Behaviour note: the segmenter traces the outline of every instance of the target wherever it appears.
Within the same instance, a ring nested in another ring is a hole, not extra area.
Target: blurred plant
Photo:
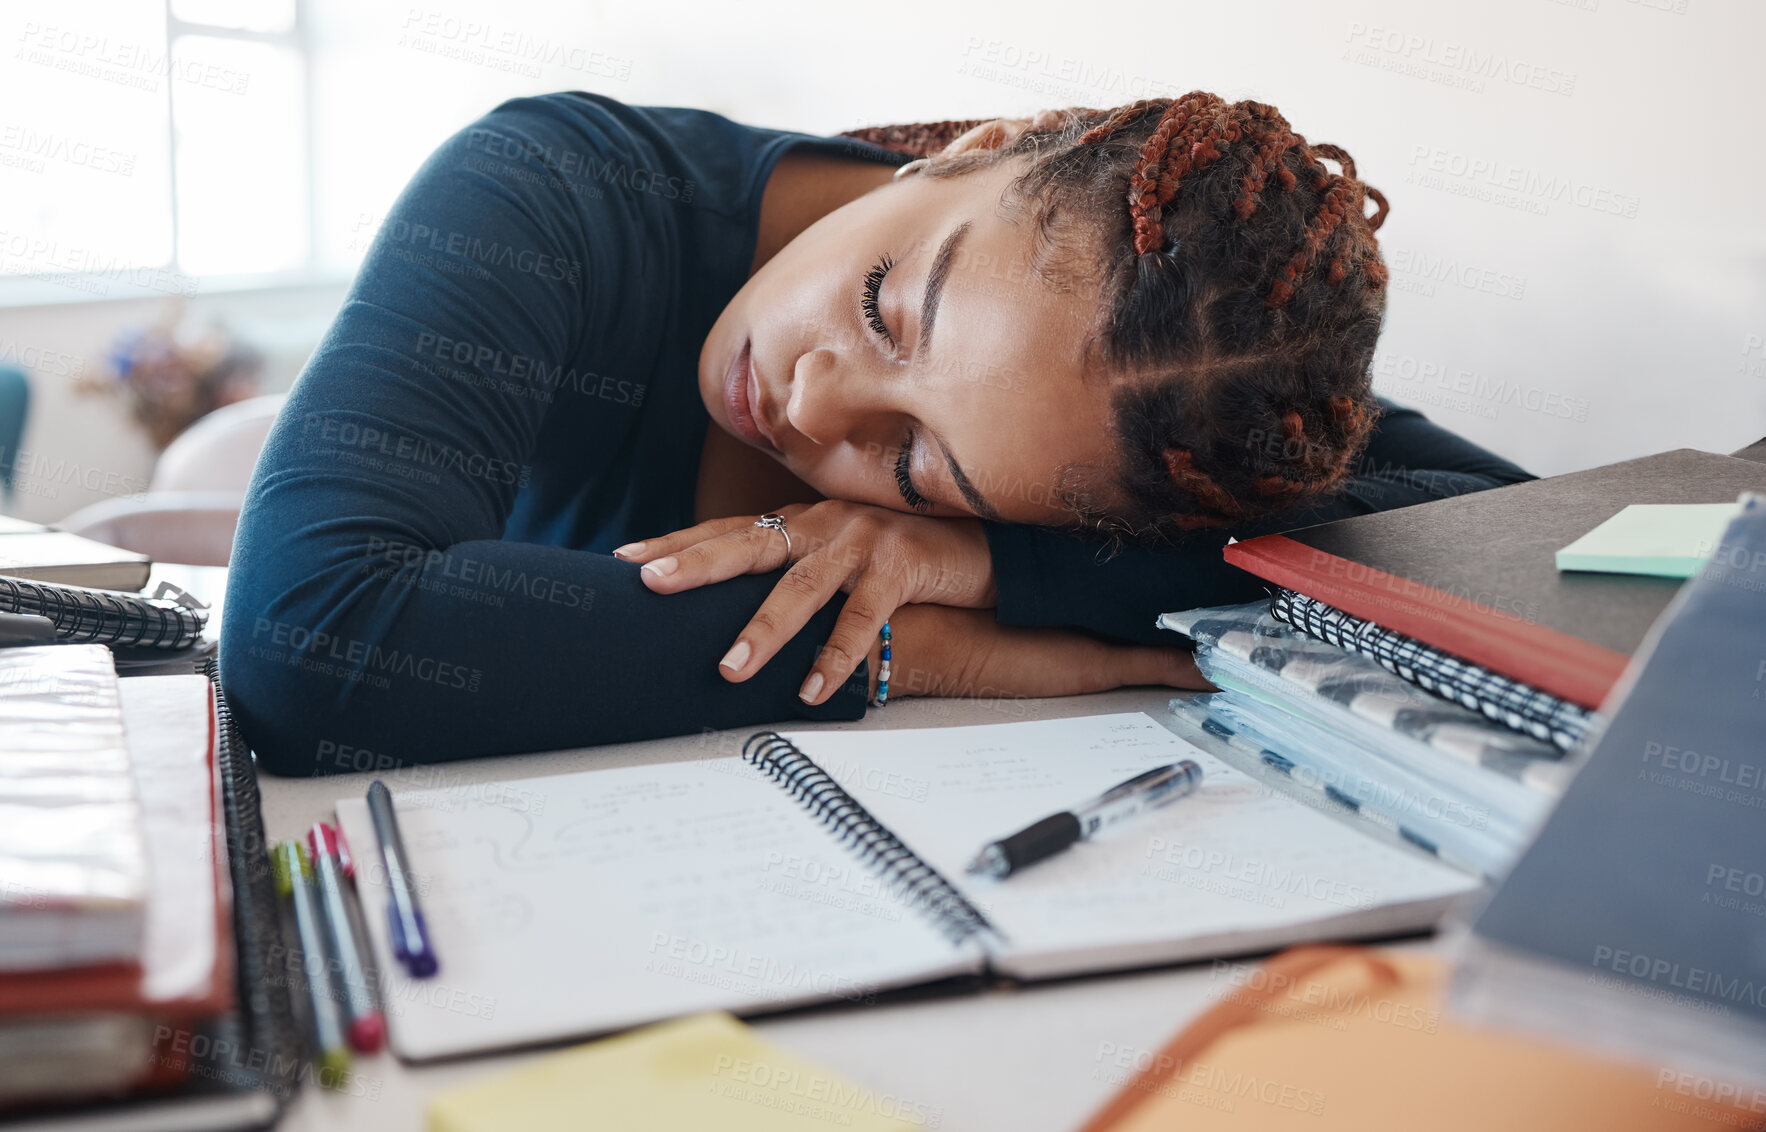
[[[170,301],[154,324],[126,329],[113,344],[108,360],[108,373],[83,377],[78,385],[82,392],[121,396],[128,400],[132,416],[147,432],[155,447],[163,451],[183,430],[214,409],[256,395],[264,358],[256,349],[235,339],[220,325],[191,325],[183,299]]]

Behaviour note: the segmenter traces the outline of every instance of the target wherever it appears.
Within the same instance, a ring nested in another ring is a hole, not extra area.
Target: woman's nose
[[[823,348],[808,352],[798,358],[785,414],[792,428],[819,446],[829,446],[852,440],[867,420],[875,421],[878,411],[887,410],[881,399],[886,393],[887,378],[865,370],[850,357],[834,350]]]

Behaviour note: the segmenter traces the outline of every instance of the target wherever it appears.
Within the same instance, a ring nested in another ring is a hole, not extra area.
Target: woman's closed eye
[[[880,292],[883,280],[895,263],[888,254],[884,253],[873,267],[864,275],[861,299],[861,311],[864,319],[871,329],[893,350],[896,342],[882,316],[880,301]]]
[[[911,432],[904,438],[895,462],[894,475],[897,488],[904,501],[915,511],[930,511],[933,506],[932,502],[924,497],[913,485],[910,468],[915,438],[915,434]]]
[[[882,316],[880,292],[883,281],[895,263],[887,253],[883,253],[877,262],[864,276],[861,303],[863,317],[873,332],[878,335],[893,353],[896,343]],[[894,464],[894,479],[901,498],[915,511],[930,511],[935,505],[916,489],[912,479],[911,464],[916,437],[911,430],[903,439]]]

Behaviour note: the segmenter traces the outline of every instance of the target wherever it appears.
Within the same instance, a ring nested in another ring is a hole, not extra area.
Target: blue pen
[[[367,791],[367,802],[387,874],[389,891],[388,916],[392,951],[413,977],[422,978],[435,974],[438,968],[438,960],[410,881],[411,876],[390,793],[381,781],[375,780]]]

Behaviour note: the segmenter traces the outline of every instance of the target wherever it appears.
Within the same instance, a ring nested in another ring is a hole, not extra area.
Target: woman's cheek
[[[792,473],[827,498],[889,505],[893,488],[890,473],[895,453],[874,441],[858,446],[848,446],[846,451],[811,461],[793,461],[789,466]]]

